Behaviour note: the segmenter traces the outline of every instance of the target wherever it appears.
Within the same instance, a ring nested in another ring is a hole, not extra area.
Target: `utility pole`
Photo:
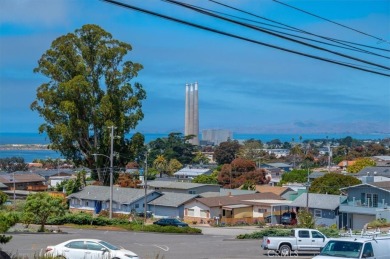
[[[114,126],[110,126],[109,128],[111,129],[110,138],[110,151],[111,149],[110,154],[110,192],[109,209],[109,218],[112,219],[112,214],[113,196],[113,141],[114,135],[113,137],[114,130]]]
[[[145,165],[144,176],[144,188],[145,192],[144,199],[144,224],[146,223],[147,217],[147,180],[148,164],[148,150],[146,153]]]

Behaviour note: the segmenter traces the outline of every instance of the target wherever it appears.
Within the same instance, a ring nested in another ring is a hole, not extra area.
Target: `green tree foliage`
[[[8,195],[1,191],[0,192],[0,206],[4,204],[8,199]]]
[[[192,181],[193,183],[208,184],[218,184],[218,172],[216,169],[214,172],[209,175],[203,174],[195,177]]]
[[[51,216],[55,217],[65,215],[66,206],[62,198],[50,196],[49,194],[44,192],[39,193],[33,194],[28,195],[24,209],[24,213],[31,213],[31,215],[34,215],[35,220],[40,223],[40,227],[39,231],[44,232],[44,227],[49,217]]]
[[[308,228],[312,229],[315,228],[315,220],[312,214],[308,211],[304,209],[301,209],[298,213],[297,217],[298,219],[298,227],[303,228]]]
[[[0,158],[0,169],[3,171],[11,172],[18,171],[25,171],[28,169],[28,165],[25,163],[24,158],[20,157],[9,157],[5,158]]]
[[[264,152],[261,149],[263,145],[262,144],[261,140],[256,140],[252,138],[243,142],[243,144],[240,148],[238,153],[239,157],[241,157],[245,159],[251,160],[256,162],[259,158],[260,157],[264,156]]]
[[[149,143],[149,149],[150,147],[149,155],[150,161],[154,161],[159,155],[163,155],[166,160],[169,161],[172,159],[177,159],[182,165],[191,164],[195,156],[196,147],[187,141],[194,136],[185,136],[181,133],[170,133],[167,138],[159,138]]]
[[[241,146],[240,145],[237,141],[228,140],[228,141],[220,143],[220,145],[216,147],[216,148],[214,152],[214,160],[220,165],[226,164],[230,164],[235,158]]]
[[[207,164],[211,161],[208,160],[210,159],[205,156],[207,155],[205,155],[200,151],[198,151],[193,159],[193,163],[196,164]]]
[[[16,224],[19,220],[19,219],[16,213],[10,212],[0,211],[0,233],[4,233],[7,232],[8,229]],[[0,244],[4,244],[8,242],[12,239],[12,236],[7,236],[3,234],[0,234]]]
[[[83,186],[86,186],[86,171],[83,170],[83,171],[77,173],[76,178],[77,179],[69,179],[65,180],[60,183],[55,187],[57,191],[61,191],[65,190],[66,194],[69,195],[73,193],[77,192],[81,190]]]
[[[311,184],[309,191],[313,193],[331,194],[338,195],[341,193],[339,189],[342,188],[359,184],[361,183],[361,181],[353,176],[349,175],[345,175],[337,173],[326,173],[325,175],[314,180]]]
[[[167,171],[168,164],[167,161],[163,155],[158,155],[156,159],[153,162],[153,166],[160,174],[160,178],[163,176],[161,175]]]
[[[168,164],[167,167],[167,171],[170,176],[171,176],[176,172],[180,170],[183,166],[177,159],[171,159]]]
[[[90,166],[97,163],[97,168],[101,168],[108,159],[101,156],[94,158],[91,154],[110,154],[110,130],[106,127],[115,126],[115,134],[114,149],[127,151],[125,155],[130,155],[134,148],[130,141],[125,141],[125,135],[135,128],[139,121],[143,119],[142,102],[146,97],[146,93],[140,83],[130,83],[138,74],[143,67],[139,64],[125,59],[132,48],[130,44],[113,39],[111,34],[96,25],[84,25],[73,33],[69,33],[54,40],[51,46],[38,61],[38,67],[33,70],[48,78],[47,82],[38,87],[36,99],[31,105],[31,109],[38,112],[45,121],[39,128],[40,133],[46,132],[51,143],[50,148],[58,151],[65,157],[72,160],[77,164],[86,163]],[[102,176],[98,170],[99,181],[102,181]]]
[[[283,173],[283,174],[281,178],[280,184],[291,183],[295,183],[293,182],[299,183],[303,183],[307,182],[308,178],[307,179],[308,171],[306,170],[301,170],[295,169],[291,171]],[[310,175],[310,172],[309,173]]]
[[[376,162],[373,160],[369,158],[359,158],[361,159],[357,159],[355,163],[352,165],[347,167],[347,172],[354,173],[356,173],[360,171],[366,167],[371,166],[376,166]]]

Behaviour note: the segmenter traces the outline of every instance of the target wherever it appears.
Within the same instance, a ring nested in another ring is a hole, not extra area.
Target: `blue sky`
[[[201,30],[126,9],[99,0],[2,0],[0,7],[0,132],[37,132],[38,126],[44,121],[28,107],[34,101],[37,87],[48,79],[32,72],[40,57],[57,37],[76,30],[85,24],[96,24],[112,34],[114,38],[132,44],[133,50],[127,58],[144,66],[137,79],[146,89],[147,97],[142,106],[146,117],[140,122],[135,131],[150,133],[184,132],[184,120],[185,84],[197,81],[199,85],[200,129],[221,128],[243,133],[373,133],[390,133],[390,78],[316,60]],[[383,42],[311,16],[269,0],[233,1],[220,1],[267,18],[321,35],[390,50],[390,0],[350,0],[282,1],[294,6],[385,40],[389,42]],[[126,3],[198,24],[215,28],[266,43],[331,59],[356,64],[359,62],[344,59],[322,51],[314,50],[259,32],[224,22],[160,1],[120,0]],[[390,67],[389,59],[338,48],[331,48],[336,51]],[[257,19],[225,8],[208,1],[185,0],[192,4],[250,19]],[[371,50],[390,57],[389,52]],[[388,70],[375,70],[389,74]]]

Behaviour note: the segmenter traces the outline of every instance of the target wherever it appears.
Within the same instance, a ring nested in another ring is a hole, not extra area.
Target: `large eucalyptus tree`
[[[95,158],[91,155],[95,153],[110,155],[110,125],[115,127],[115,134],[114,149],[123,152],[128,151],[129,160],[134,159],[132,140],[125,140],[125,135],[135,128],[139,121],[143,119],[142,102],[146,97],[146,93],[140,83],[130,83],[142,68],[141,64],[128,60],[128,54],[132,49],[130,44],[113,39],[112,35],[96,25],[84,25],[73,33],[69,33],[54,40],[51,46],[38,61],[38,67],[33,70],[47,77],[48,81],[39,86],[37,90],[36,100],[31,104],[31,109],[38,112],[45,121],[39,128],[40,133],[46,132],[51,143],[51,149],[59,151],[62,155],[78,164],[85,163],[91,167],[96,161],[99,169],[108,160],[103,156]],[[103,175],[99,174],[100,181]]]

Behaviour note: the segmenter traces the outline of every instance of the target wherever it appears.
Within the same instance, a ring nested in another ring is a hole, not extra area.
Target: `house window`
[[[317,218],[322,218],[322,210],[318,209],[314,209],[314,216]]]
[[[367,203],[365,204],[369,207],[378,207],[378,196],[377,194],[367,193],[366,196]]]
[[[127,206],[128,205],[124,204],[120,207],[122,207],[122,210],[126,210],[127,208]]]
[[[85,201],[85,206],[89,206],[89,202],[87,201]]]
[[[191,216],[195,216],[194,209],[188,209],[187,212],[188,214],[186,215]]]
[[[196,194],[196,191],[195,190],[191,190],[190,189],[189,194]]]
[[[267,209],[259,208],[258,211],[259,213],[263,213],[267,212]]]
[[[207,218],[208,212],[207,210],[201,210],[200,213],[200,217],[205,218]]]
[[[139,204],[135,204],[135,208],[139,208]]]

